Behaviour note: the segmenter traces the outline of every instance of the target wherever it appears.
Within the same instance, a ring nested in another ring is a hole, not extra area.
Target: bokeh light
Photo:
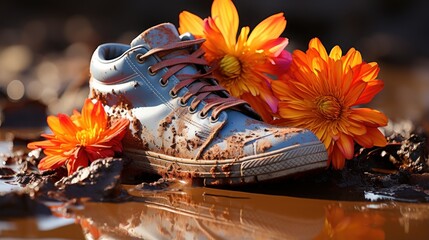
[[[7,94],[10,99],[14,101],[18,101],[19,100],[24,96],[25,90],[24,84],[19,80],[12,80],[7,86]]]

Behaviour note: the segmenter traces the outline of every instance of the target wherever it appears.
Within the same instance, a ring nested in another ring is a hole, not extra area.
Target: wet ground
[[[149,239],[346,239],[424,239],[429,233],[429,205],[398,202],[397,201],[365,202],[322,200],[241,192],[188,186],[176,182],[176,185],[160,191],[136,190],[134,186],[122,186],[133,196],[124,202],[114,202],[48,203],[53,215],[40,213],[33,216],[0,218],[0,236],[33,239],[37,238],[88,239],[132,239],[136,238]]]
[[[411,204],[396,202],[349,202],[308,199],[220,190],[214,189],[181,187],[160,192],[131,191],[132,186],[126,186],[134,197],[132,201],[118,203],[100,202],[87,202],[66,213],[59,211],[55,216],[41,216],[1,220],[2,237],[52,238],[89,239],[130,239],[134,238],[153,239],[342,239],[353,239],[423,239],[428,236],[429,208],[428,204]],[[51,208],[59,210],[54,204]]]
[[[110,167],[91,170],[90,174],[84,173],[62,180],[60,184],[50,185],[49,181],[57,181],[59,177],[48,174],[44,185],[36,181],[40,175],[34,174],[31,162],[36,152],[29,159],[25,145],[25,137],[36,136],[29,131],[12,132],[6,134],[2,131],[2,141],[0,141],[0,151],[2,155],[0,187],[0,238],[54,239],[365,239],[426,239],[429,234],[429,199],[425,194],[428,190],[412,191],[416,186],[402,189],[406,193],[401,195],[390,185],[393,194],[389,195],[385,188],[363,188],[349,181],[350,187],[338,185],[347,181],[335,175],[329,175],[325,172],[314,172],[311,176],[285,180],[281,182],[231,189],[220,189],[192,186],[188,183],[176,180],[163,180],[151,185],[147,183],[132,185],[119,184],[114,178],[122,171],[121,160],[107,160]],[[26,159],[25,171],[27,176],[34,176],[33,180],[25,178],[16,173],[23,170],[18,159]],[[330,181],[322,180],[328,177],[335,179]],[[107,173],[103,179],[99,172]],[[91,181],[99,184],[91,185]],[[81,197],[78,201],[75,197]]]

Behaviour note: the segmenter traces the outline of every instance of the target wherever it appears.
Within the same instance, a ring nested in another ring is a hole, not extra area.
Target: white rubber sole
[[[296,145],[270,152],[236,159],[216,160],[198,160],[177,158],[162,154],[134,149],[124,149],[124,155],[132,161],[126,168],[132,168],[134,172],[143,172],[172,177],[185,178],[196,180],[201,180],[205,186],[210,185],[236,185],[259,182],[279,178],[290,176],[326,167],[328,158],[326,150],[323,144],[319,141],[310,143]]]

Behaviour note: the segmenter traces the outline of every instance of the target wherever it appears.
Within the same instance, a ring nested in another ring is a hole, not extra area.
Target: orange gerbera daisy
[[[383,146],[387,143],[385,137],[377,128],[387,124],[387,117],[379,111],[367,108],[356,108],[357,105],[369,103],[376,94],[383,89],[384,83],[376,78],[380,69],[376,63],[366,63],[362,61],[361,53],[352,48],[343,57],[340,47],[336,46],[332,49],[329,55],[319,39],[315,38],[309,42],[309,48],[305,53],[298,50],[294,51],[292,64],[281,80],[273,82],[273,90],[279,99],[279,123],[310,129],[323,141],[330,155],[328,164],[332,163],[333,167],[337,169],[343,168],[345,164],[345,159],[351,159],[354,154],[354,141],[364,147]]]
[[[237,35],[239,20],[238,13],[234,5],[231,0],[214,0],[211,11],[212,16],[203,20],[199,17],[186,11],[182,12],[179,17],[179,30],[181,33],[190,32],[197,38],[205,38],[206,40],[202,46],[206,52],[205,57],[213,66],[215,75],[221,85],[227,89],[233,96],[241,98],[248,101],[252,107],[267,121],[273,120],[271,113],[277,112],[278,102],[271,89],[271,83],[273,77],[282,73],[289,66],[291,59],[291,54],[283,49],[288,45],[288,39],[279,37],[285,29],[286,23],[283,13],[279,13],[267,18],[257,25],[249,36],[249,27],[243,27],[237,40]]]
[[[110,123],[101,102],[94,103],[88,98],[84,104],[81,114],[75,110],[71,117],[64,114],[58,114],[58,117],[50,115],[47,119],[48,125],[54,134],[41,134],[48,140],[29,143],[27,148],[32,149],[42,148],[46,156],[38,163],[38,167],[41,171],[52,169],[56,169],[66,164],[69,175],[77,170],[81,166],[86,167],[93,161],[100,158],[113,157],[115,152],[122,152],[122,146],[121,141],[129,124],[129,120],[125,119],[116,120],[115,122]]]

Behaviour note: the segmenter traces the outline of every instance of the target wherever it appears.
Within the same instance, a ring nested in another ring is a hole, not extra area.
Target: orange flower
[[[79,166],[87,166],[93,161],[100,158],[113,157],[115,152],[122,152],[122,146],[121,141],[129,124],[129,120],[125,119],[118,120],[110,124],[105,110],[100,102],[93,104],[90,99],[86,99],[81,114],[75,110],[71,117],[63,114],[58,114],[58,117],[50,115],[47,119],[48,125],[54,134],[41,134],[48,140],[29,143],[27,148],[32,149],[42,148],[46,156],[39,163],[38,168],[42,171],[61,167],[66,164],[69,175],[76,171]]]
[[[289,66],[291,59],[291,54],[284,49],[288,43],[288,39],[279,37],[285,29],[286,23],[283,13],[279,13],[267,18],[257,25],[249,36],[249,27],[243,27],[237,39],[237,35],[239,20],[238,13],[234,5],[231,0],[214,0],[211,11],[212,16],[203,20],[199,17],[186,11],[182,12],[179,17],[179,29],[180,33],[190,32],[197,38],[205,38],[206,40],[202,46],[206,52],[205,57],[209,63],[213,65],[214,73],[220,84],[228,90],[233,96],[241,98],[248,101],[251,106],[267,121],[273,120],[271,113],[277,112],[278,102],[271,89],[271,83],[273,77],[282,73]]]
[[[352,159],[354,152],[354,141],[364,147],[383,146],[387,143],[385,137],[377,128],[387,124],[387,117],[379,111],[367,108],[356,108],[357,105],[369,103],[376,94],[381,91],[384,85],[382,81],[376,79],[379,69],[376,63],[366,63],[362,61],[361,53],[352,48],[343,56],[340,48],[336,46],[332,49],[329,56],[319,39],[315,38],[309,42],[309,48],[305,53],[298,50],[293,52],[293,60],[291,66],[281,80],[273,82],[273,90],[280,100],[279,105],[279,124],[283,124],[310,129],[318,136],[325,145],[330,156],[328,164],[332,163],[333,167],[337,169],[343,168],[345,164],[345,159]]]

